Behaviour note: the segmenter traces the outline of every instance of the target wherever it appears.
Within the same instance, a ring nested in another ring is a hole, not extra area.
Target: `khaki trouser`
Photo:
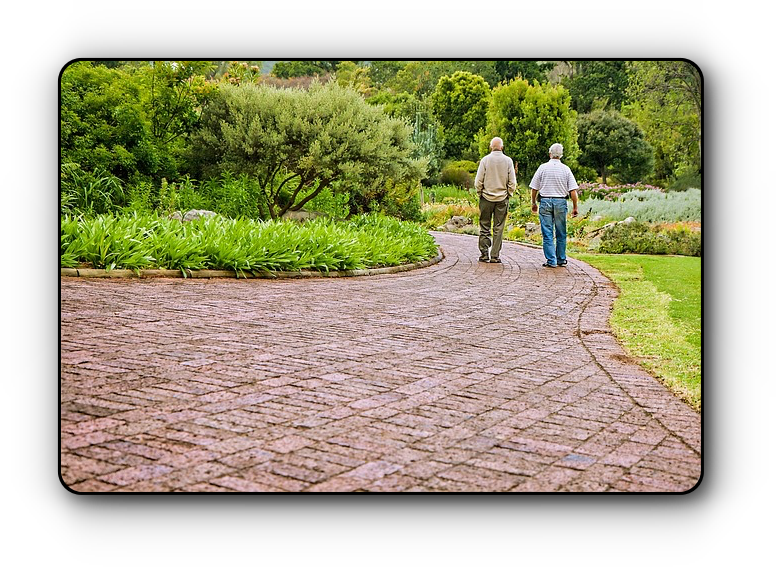
[[[490,256],[491,259],[499,258],[500,251],[502,246],[502,236],[508,211],[509,197],[499,202],[491,202],[481,196],[479,201],[480,217],[480,223],[479,246],[481,256],[486,257]],[[491,246],[491,223],[492,225],[493,233],[492,248]]]

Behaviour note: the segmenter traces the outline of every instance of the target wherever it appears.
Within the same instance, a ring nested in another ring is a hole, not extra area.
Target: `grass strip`
[[[645,368],[660,379],[670,390],[699,412],[701,408],[701,259],[696,257],[637,255],[574,254],[574,257],[596,267],[616,284],[621,292],[614,304],[610,323],[615,334],[628,353]]]

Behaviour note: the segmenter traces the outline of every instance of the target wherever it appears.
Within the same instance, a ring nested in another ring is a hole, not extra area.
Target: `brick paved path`
[[[173,279],[117,280],[61,278],[61,474],[67,485],[78,491],[606,491],[680,492],[691,489],[700,477],[700,417],[624,356],[605,322],[617,290],[595,270],[572,259],[568,268],[542,269],[542,251],[505,242],[502,265],[477,263],[476,236],[435,234],[446,256],[441,263],[418,271],[359,278],[288,280],[193,280]]]

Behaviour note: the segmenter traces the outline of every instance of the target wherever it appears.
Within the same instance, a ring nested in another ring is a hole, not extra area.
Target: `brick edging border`
[[[398,273],[428,267],[437,263],[444,259],[444,253],[440,246],[436,257],[422,261],[404,265],[376,268],[323,272],[308,270],[302,270],[293,272],[273,271],[258,272],[254,273],[246,272],[239,274],[232,270],[185,270],[185,276],[181,270],[159,269],[147,269],[138,271],[123,269],[110,270],[89,268],[60,268],[60,276],[75,277],[106,278],[207,278],[262,279],[283,279],[306,278],[348,277],[367,276]]]

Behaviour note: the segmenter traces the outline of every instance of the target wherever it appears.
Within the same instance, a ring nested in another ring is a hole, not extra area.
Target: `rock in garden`
[[[206,218],[210,217],[217,216],[217,213],[207,210],[197,210],[193,209],[188,211],[184,214],[182,218],[183,222],[187,222],[201,218]]]
[[[540,232],[540,227],[537,223],[527,222],[525,228],[525,234],[527,237],[535,234],[539,234]]]
[[[315,211],[289,211],[291,210],[285,212],[281,218],[286,220],[290,220],[298,222],[302,222],[315,219],[324,215],[323,213]]]
[[[470,225],[472,225],[472,219],[464,216],[452,216],[442,228],[446,231],[451,232],[455,232],[465,228]]]
[[[166,217],[171,220],[176,220],[181,221],[183,220],[183,216],[180,211],[176,211],[172,213]]]
[[[629,224],[637,221],[635,218],[631,216],[621,221],[611,222],[589,232],[589,236],[594,237],[603,233],[614,227],[615,225],[624,224]]]

